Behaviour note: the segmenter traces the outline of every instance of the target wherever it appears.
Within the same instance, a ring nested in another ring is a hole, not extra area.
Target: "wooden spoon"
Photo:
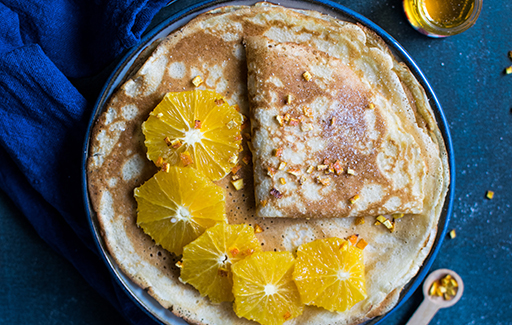
[[[453,306],[458,301],[459,301],[463,293],[464,285],[460,276],[454,271],[447,269],[440,269],[431,273],[424,282],[423,289],[424,300],[416,311],[406,325],[427,325],[440,308],[445,308]],[[446,300],[442,297],[429,295],[429,291],[433,283],[448,274],[450,275],[457,281],[458,287],[456,295],[450,300]]]

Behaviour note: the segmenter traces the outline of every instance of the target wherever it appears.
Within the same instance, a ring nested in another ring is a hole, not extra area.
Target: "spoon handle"
[[[427,325],[439,309],[439,306],[435,304],[428,299],[424,299],[419,307],[407,323],[406,325]]]

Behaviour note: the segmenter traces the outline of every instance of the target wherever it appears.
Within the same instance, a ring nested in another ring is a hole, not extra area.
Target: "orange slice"
[[[297,261],[293,275],[294,280],[298,288],[303,304],[322,307],[330,311],[344,312],[366,297],[363,255],[362,250],[351,245],[348,241],[337,238],[329,238],[327,239],[320,239],[300,246],[297,252]]]
[[[165,249],[176,254],[180,255],[184,246],[194,240],[208,228],[219,222],[228,222],[225,213],[225,199],[223,190],[196,170],[191,168],[171,167],[168,172],[160,171],[140,187],[135,189],[134,194],[138,207],[137,224],[160,245]]]
[[[301,302],[298,290],[292,278],[295,260],[291,252],[258,252],[232,266],[233,276],[233,293],[235,297],[234,311],[238,316],[253,320],[265,325],[279,325],[290,319],[298,316],[302,314],[304,306]]]
[[[229,225],[224,223],[220,223],[206,230],[201,236],[184,247],[180,279],[185,283],[192,284],[203,296],[207,295],[213,303],[219,303],[225,301],[233,301],[234,297],[232,291],[232,278],[231,265],[261,249],[260,244],[254,233],[254,228],[247,225]]]
[[[147,148],[147,157],[160,167],[161,163],[167,163],[173,166],[190,166],[199,170],[212,180],[218,180],[227,175],[237,162],[241,138],[240,133],[242,121],[242,116],[220,95],[212,91],[202,90],[168,93],[151,113],[147,121],[142,124],[142,130],[145,136],[145,144]]]

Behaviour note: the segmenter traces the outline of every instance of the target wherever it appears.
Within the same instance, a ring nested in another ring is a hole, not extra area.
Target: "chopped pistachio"
[[[164,141],[167,145],[168,146],[172,146],[172,142],[169,137],[165,137],[164,140]]]
[[[405,215],[402,213],[396,213],[392,214],[392,217],[395,219],[399,219],[403,217]]]
[[[263,228],[261,228],[261,226],[256,223],[254,225],[254,233],[258,234],[263,232]]]
[[[283,127],[284,121],[284,117],[280,115],[278,115],[277,114],[276,119],[281,127],[282,125]]]
[[[383,223],[383,224],[388,230],[393,231],[393,227],[394,229],[393,225],[389,219],[386,219]]]
[[[328,165],[320,164],[318,166],[317,164],[317,169],[318,171],[322,171],[327,170],[329,166]]]
[[[303,76],[303,77],[306,81],[310,81],[312,78],[312,76],[310,72],[306,71],[305,71],[302,76]]]
[[[202,82],[203,84],[203,78],[202,80],[201,76],[195,76],[197,77],[193,78],[192,82],[195,87],[198,87]]]
[[[506,75],[511,74],[512,74],[512,66],[510,66],[505,69],[505,74],[508,74]]]
[[[233,181],[235,181],[241,178],[239,175],[232,175],[232,177],[231,177]]]
[[[263,207],[265,207],[267,203],[267,200],[260,200],[260,205]]]
[[[349,199],[349,203],[352,204],[356,203],[360,198],[360,196],[358,195],[356,195],[354,196]]]
[[[388,218],[383,217],[385,216],[380,215],[376,218],[377,220],[378,221],[383,224],[387,219]]]
[[[318,182],[319,183],[324,186],[326,186],[330,185],[330,179],[328,178],[322,178],[319,176],[316,178]]]
[[[175,265],[179,268],[181,269],[183,266],[183,265],[182,261],[178,261]]]
[[[182,143],[180,139],[176,139],[170,142],[172,143],[170,144],[172,148],[176,149],[181,147],[182,145]]]
[[[237,179],[239,180],[231,181],[231,182],[234,187],[237,191],[244,188],[244,184],[243,179]]]
[[[215,104],[217,105],[221,105],[225,103],[224,99],[220,98],[219,99],[215,99]]]
[[[348,239],[352,245],[356,245],[358,237],[358,235],[356,234],[352,235],[348,238]]]
[[[164,115],[164,114],[160,112],[160,114],[159,112],[156,116],[156,118],[161,119]]]
[[[284,170],[287,164],[286,162],[280,162],[279,166],[278,167],[279,170]]]
[[[267,175],[271,177],[273,177],[274,176],[276,172],[275,168],[271,167],[268,167],[267,170]]]
[[[229,163],[233,165],[236,164],[237,164],[238,160],[238,155],[235,154],[233,155],[229,158]]]
[[[313,172],[314,168],[314,166],[309,166],[307,170],[305,171],[309,174],[311,174]]]
[[[355,220],[355,224],[358,225],[366,224],[365,223],[365,218],[363,217],[357,217]]]
[[[341,245],[340,246],[340,250],[342,251],[346,251],[348,248],[348,243],[347,241],[343,241]]]
[[[250,155],[245,155],[242,159],[243,162],[247,165],[249,164],[252,158]]]
[[[163,163],[161,170],[168,173],[170,170],[171,165],[169,163],[165,162],[166,163]]]
[[[241,165],[237,165],[231,169],[231,171],[234,175],[235,174],[241,169]]]
[[[335,125],[336,121],[336,117],[332,117],[330,123],[331,126]]]
[[[285,185],[286,184],[286,180],[284,178],[280,178],[279,180],[282,185]]]
[[[375,104],[371,103],[370,102],[367,106],[368,109],[374,109],[375,108]]]
[[[301,130],[304,132],[312,131],[313,129],[313,125],[310,123],[302,123],[301,126]]]
[[[285,321],[289,319],[291,317],[291,313],[288,311],[286,311],[284,315],[283,316],[283,317]]]
[[[289,122],[287,123],[291,126],[296,126],[300,124],[300,120],[296,118],[290,118]]]
[[[274,150],[274,155],[275,157],[279,157],[281,156],[283,152],[283,148],[281,147],[279,148]]]
[[[163,165],[164,161],[163,157],[159,156],[155,163],[155,164],[157,167],[161,167]]]
[[[283,121],[287,123],[290,121],[291,117],[292,116],[288,113],[286,113],[283,117]]]
[[[303,175],[299,177],[299,185],[301,185],[305,183],[306,181],[306,177]]]
[[[454,229],[452,229],[449,233],[450,238],[453,239],[456,237],[456,230]]]
[[[361,239],[356,245],[356,247],[362,250],[366,249],[364,248],[369,244],[363,239]]]
[[[486,193],[486,197],[489,199],[493,199],[494,195],[494,192],[490,190],[489,189]]]
[[[300,169],[296,168],[292,168],[287,171],[287,172],[293,175],[298,177],[300,174]]]
[[[286,104],[291,104],[293,98],[291,94],[288,94],[286,97]]]
[[[335,160],[337,161],[333,164],[333,167],[337,175],[339,175],[343,173],[343,169],[339,160]]]
[[[313,117],[313,112],[311,108],[306,106],[303,108],[304,114],[305,115],[310,118]]]
[[[230,248],[229,251],[233,257],[236,257],[240,251],[239,250],[238,248],[234,247],[232,248]]]
[[[353,169],[349,168],[347,168],[347,174],[350,175],[356,175],[355,171]]]

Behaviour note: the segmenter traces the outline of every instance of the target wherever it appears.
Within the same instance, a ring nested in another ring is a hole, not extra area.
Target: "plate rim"
[[[139,43],[125,52],[111,73],[101,91],[93,107],[87,128],[83,145],[82,160],[82,195],[87,217],[88,224],[101,258],[116,282],[134,303],[156,322],[163,325],[168,324],[138,297],[123,277],[122,272],[116,264],[105,246],[95,214],[90,201],[87,182],[87,161],[89,156],[90,136],[96,120],[112,94],[126,76],[127,70],[140,53],[154,41],[158,39],[157,35],[169,26],[178,23],[177,29],[184,25],[191,19],[205,11],[212,10],[219,7],[239,4],[248,5],[268,1],[246,0],[204,0],[174,13],[156,25],[150,30],[145,32]],[[444,216],[444,223],[438,223],[436,237],[431,249],[418,272],[402,289],[398,302],[391,310],[364,323],[366,325],[375,325],[381,323],[408,300],[424,280],[441,248],[443,240],[446,236],[449,223],[452,214],[455,191],[455,160],[452,140],[448,123],[443,110],[429,82],[417,64],[401,44],[382,28],[364,16],[340,4],[330,0],[284,0],[276,3],[290,8],[307,9],[287,4],[307,4],[321,7],[326,10],[365,26],[382,38],[397,58],[404,62],[424,89],[435,116],[437,124],[440,129],[446,148],[450,174],[449,178],[450,182],[441,214],[440,219]],[[172,314],[178,321],[182,319]],[[177,22],[185,20],[181,25]]]

